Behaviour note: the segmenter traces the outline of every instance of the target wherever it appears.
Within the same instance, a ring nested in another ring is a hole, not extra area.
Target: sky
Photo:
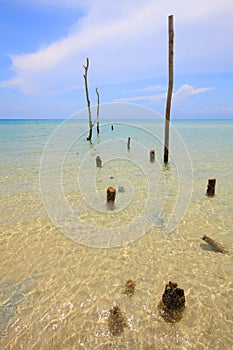
[[[87,56],[90,60],[88,79],[91,106],[97,105],[96,87],[98,87],[101,103],[119,102],[134,103],[154,110],[164,117],[165,113],[168,84],[168,15],[174,15],[174,84],[172,100],[171,119],[233,119],[233,0],[198,0],[194,1],[180,0],[84,0],[0,0],[0,119],[29,118],[67,118],[86,107],[86,100],[83,75]]]

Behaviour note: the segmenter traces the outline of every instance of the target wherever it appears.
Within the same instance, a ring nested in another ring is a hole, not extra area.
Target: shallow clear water
[[[173,123],[187,148],[186,152],[171,137],[172,156],[167,168],[163,167],[162,156],[163,122],[138,120],[125,122],[113,122],[101,127],[101,133],[98,139],[94,130],[92,146],[85,139],[86,121],[73,120],[63,127],[61,136],[56,130],[57,138],[48,139],[62,121],[0,121],[1,178],[0,293],[0,349],[196,349],[229,349],[233,347],[233,312],[232,308],[233,292],[233,237],[232,233],[233,213],[233,187],[232,180],[233,158],[233,121],[178,121]],[[174,281],[185,291],[186,305],[182,319],[175,323],[166,323],[159,313],[157,306],[161,299],[165,285],[169,280]],[[110,307],[117,304],[127,319],[128,326],[120,336],[114,336],[109,333],[107,320]],[[182,206],[178,209],[184,211],[179,224],[170,232],[166,231],[167,224],[180,192],[185,195],[178,200],[189,203],[187,211]],[[124,186],[125,192],[117,194],[115,210],[107,210],[105,203],[106,186]],[[214,251],[200,238],[205,234],[224,244],[230,252],[224,255]],[[123,293],[125,281],[131,277],[136,283],[135,293],[131,299]],[[216,194],[212,199],[205,196],[208,178],[217,178]],[[95,169],[95,158],[99,153],[103,159],[103,168]],[[156,149],[156,163],[149,163],[149,149]],[[190,155],[192,171],[183,172],[182,165],[190,166],[184,152]],[[126,147],[129,135],[132,139],[130,152]],[[186,175],[191,176],[191,197],[188,190],[190,182]],[[55,174],[57,167],[61,170],[60,177]],[[56,193],[62,187],[62,197]],[[102,245],[110,248],[97,248]],[[46,153],[42,153],[46,144]],[[47,179],[47,186],[42,184]]]

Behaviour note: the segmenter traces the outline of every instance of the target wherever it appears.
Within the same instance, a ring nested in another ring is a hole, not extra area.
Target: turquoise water
[[[150,120],[107,120],[101,123],[101,132],[98,138],[94,128],[92,145],[85,140],[88,133],[88,121],[75,118],[64,123],[60,120],[0,120],[1,231],[0,242],[1,249],[0,294],[0,349],[229,349],[233,347],[233,313],[231,305],[233,298],[233,263],[232,259],[233,187],[232,180],[233,158],[233,121],[174,121],[170,137],[171,154],[168,167],[163,167],[163,137],[164,123],[160,119]],[[168,280],[176,281],[185,292],[186,306],[182,319],[176,323],[166,323],[156,309]],[[127,320],[128,326],[120,336],[114,337],[109,333],[107,320],[109,309],[115,304],[119,305]],[[115,211],[106,210],[105,199],[107,186],[117,187],[122,184],[126,192],[117,194]],[[230,251],[226,254],[217,253],[199,238],[205,234],[223,244]],[[131,299],[123,294],[124,284],[128,278],[134,279],[136,284],[135,294]],[[216,194],[212,199],[205,196],[208,178],[216,178]],[[99,154],[103,159],[103,168],[95,169],[95,158]],[[156,154],[155,164],[149,162],[149,152],[153,148]],[[132,137],[130,152],[126,147],[128,137]],[[174,213],[175,220],[169,221]]]

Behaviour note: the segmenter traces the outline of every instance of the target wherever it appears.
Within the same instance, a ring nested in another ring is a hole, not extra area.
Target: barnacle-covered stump
[[[127,318],[123,317],[120,309],[118,306],[115,306],[110,309],[108,320],[108,326],[109,330],[112,335],[120,335],[123,331],[125,329],[123,328],[127,326],[126,319]]]
[[[132,280],[130,279],[129,278],[125,284],[125,294],[127,294],[127,296],[132,297],[134,293],[135,289],[135,282]]]
[[[180,320],[185,306],[185,299],[184,290],[178,287],[177,283],[169,281],[169,283],[165,285],[165,290],[162,297],[162,301],[159,304],[159,308],[161,312],[162,317],[167,321],[174,322]]]

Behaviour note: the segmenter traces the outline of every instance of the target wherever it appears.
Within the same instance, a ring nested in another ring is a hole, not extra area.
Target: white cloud
[[[175,63],[178,71],[192,72],[198,69],[202,70],[201,65],[207,69],[223,70],[223,66],[218,66],[219,50],[225,59],[224,69],[230,69],[232,62],[232,49],[229,43],[231,39],[231,31],[226,31],[218,43],[214,40],[209,50],[199,50],[203,43],[202,34],[205,38],[209,30],[204,27],[205,22],[210,23],[213,36],[224,29],[212,27],[218,21],[222,22],[221,18],[216,16],[224,16],[225,23],[232,23],[230,13],[233,8],[233,3],[229,0],[215,1],[197,1],[191,4],[186,1],[157,1],[147,0],[143,2],[130,0],[108,1],[100,0],[98,1],[88,1],[85,7],[86,15],[73,26],[68,35],[60,40],[29,54],[24,54],[12,56],[12,67],[15,77],[10,80],[0,83],[2,87],[17,87],[27,94],[38,94],[59,93],[83,86],[83,66],[86,57],[90,57],[89,82],[95,85],[131,81],[137,79],[145,79],[150,77],[163,76],[167,75],[167,15],[173,13],[175,17],[175,44],[179,50],[175,52]],[[34,0],[33,4],[60,6],[64,3],[71,8],[77,3],[77,8],[82,8],[82,2],[73,0],[67,2],[51,0]],[[186,92],[192,95],[203,91],[183,87],[183,91],[177,91],[177,95]],[[192,33],[192,40],[188,37],[188,33]],[[152,100],[155,96],[145,97]],[[25,2],[30,0],[20,0]]]
[[[114,100],[113,102],[126,102],[130,103],[138,101],[143,102],[147,102],[151,104],[155,102],[165,98],[167,94],[168,93],[161,93],[159,94],[148,95],[144,95],[129,97],[125,97]]]
[[[192,95],[195,95],[203,93],[215,89],[212,87],[202,87],[196,88],[188,84],[184,84],[173,94],[173,98],[177,99],[181,97]]]
[[[136,93],[141,92],[156,91],[161,91],[165,90],[165,87],[160,85],[152,85],[154,86],[145,87],[147,88],[135,89],[131,89],[125,90],[125,92],[129,92],[133,93],[131,92]]]

